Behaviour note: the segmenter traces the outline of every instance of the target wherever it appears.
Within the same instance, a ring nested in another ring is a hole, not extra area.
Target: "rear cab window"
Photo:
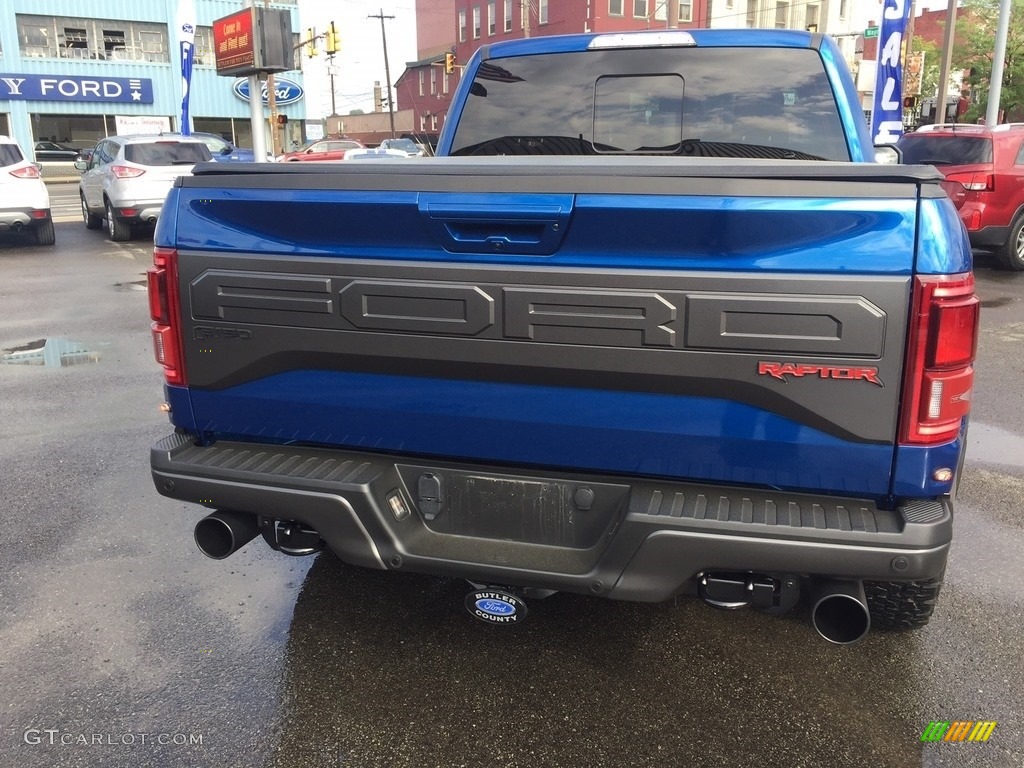
[[[154,143],[138,144],[129,144],[125,146],[125,160],[142,165],[155,166],[189,165],[210,160],[212,156],[206,145],[200,142],[174,142],[163,141]]]
[[[959,136],[937,133],[905,134],[898,143],[903,155],[903,164],[960,165],[990,164],[993,160],[992,138],[985,136]]]
[[[452,155],[533,154],[655,154],[722,157],[760,157],[849,161],[850,155],[836,102],[818,52],[795,48],[702,48],[609,49],[605,50],[499,58],[481,63],[454,135]]]

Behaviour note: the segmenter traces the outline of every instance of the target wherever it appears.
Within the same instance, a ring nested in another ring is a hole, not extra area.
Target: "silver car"
[[[154,223],[159,216],[165,198],[176,177],[189,174],[196,163],[212,160],[212,155],[204,142],[193,137],[147,135],[143,136],[113,136],[99,141],[89,160],[76,161],[75,166],[83,172],[80,182],[80,193],[83,218],[87,229],[100,229],[105,219],[110,240],[129,241],[136,226]]]
[[[408,138],[397,138],[395,139],[384,139],[379,146],[382,149],[386,149],[397,150],[403,152],[409,157],[421,157],[425,154],[423,148],[412,140]]]

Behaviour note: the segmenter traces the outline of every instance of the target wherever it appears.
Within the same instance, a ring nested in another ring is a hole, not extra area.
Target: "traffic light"
[[[917,96],[910,95],[903,98],[903,105],[904,109],[912,109],[916,108],[917,104]]]
[[[312,58],[316,57],[318,52],[316,45],[316,36],[314,27],[307,28],[307,34],[305,42],[307,57]]]
[[[449,52],[445,54],[445,74],[451,74],[455,71],[456,58],[455,53]]]
[[[276,117],[276,121],[279,126],[283,126],[287,125],[288,120],[288,116],[283,113],[278,113]]]
[[[332,21],[328,30],[325,36],[325,51],[328,56],[332,56],[339,52],[341,48],[340,36],[335,27],[335,23]]]

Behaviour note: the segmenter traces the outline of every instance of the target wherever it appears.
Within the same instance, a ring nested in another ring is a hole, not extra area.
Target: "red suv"
[[[295,151],[286,153],[278,157],[278,161],[328,161],[343,160],[346,151],[350,149],[363,148],[363,144],[356,140],[344,139],[321,139],[313,142]]]
[[[900,139],[897,145],[902,151],[904,164],[929,164],[939,167],[946,177],[943,187],[956,206],[968,232],[973,247],[994,251],[1002,265],[1009,269],[1024,270],[1024,124],[1007,124],[990,127],[970,124],[941,124],[924,126]]]

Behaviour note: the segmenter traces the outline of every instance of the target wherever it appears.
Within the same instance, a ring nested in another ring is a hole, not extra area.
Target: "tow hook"
[[[265,541],[273,549],[288,555],[297,557],[315,554],[324,549],[325,543],[316,530],[296,521],[262,518],[260,522],[261,531]]]
[[[509,626],[523,623],[528,613],[526,602],[509,587],[482,585],[473,585],[477,587],[465,597],[465,606],[470,614],[479,620],[492,625],[502,625]]]
[[[800,580],[795,576],[786,576],[775,578],[761,574],[737,572],[705,572],[698,577],[698,596],[707,604],[719,609],[728,610],[751,607],[773,614],[781,614],[787,612],[797,604],[800,594]]]

